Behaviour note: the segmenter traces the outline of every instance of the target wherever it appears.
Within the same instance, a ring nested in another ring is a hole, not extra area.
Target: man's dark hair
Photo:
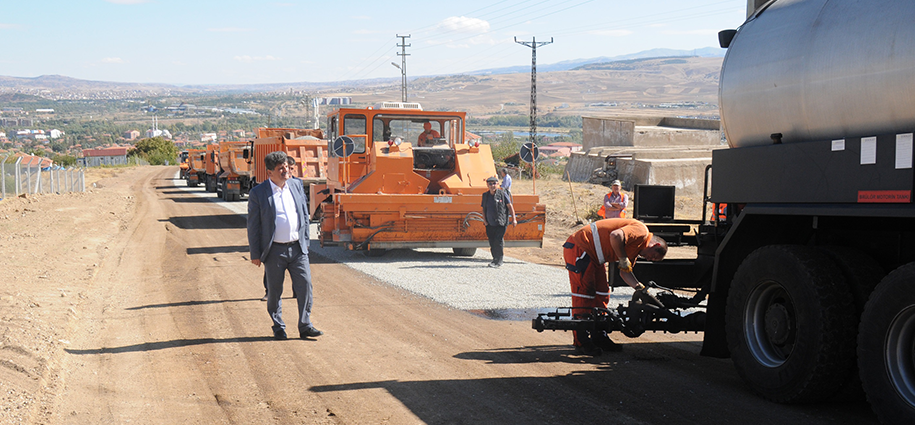
[[[287,163],[287,153],[280,151],[276,151],[268,154],[264,157],[264,164],[268,170],[273,170],[279,165]]]

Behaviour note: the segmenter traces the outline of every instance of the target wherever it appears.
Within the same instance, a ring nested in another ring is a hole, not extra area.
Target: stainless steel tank
[[[739,29],[731,42],[722,66],[719,90],[719,103],[723,127],[730,146],[739,147],[769,144],[772,133],[782,133],[784,143],[908,132],[915,130],[915,0],[777,0],[750,17]]]

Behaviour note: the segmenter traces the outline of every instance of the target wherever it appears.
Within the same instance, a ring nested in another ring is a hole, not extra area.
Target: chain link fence
[[[33,157],[24,162],[21,156],[13,163],[7,163],[8,154],[0,163],[0,175],[2,182],[0,190],[0,199],[4,199],[10,196],[17,196],[24,194],[81,192],[85,192],[85,168],[53,168],[41,169],[41,158]]]

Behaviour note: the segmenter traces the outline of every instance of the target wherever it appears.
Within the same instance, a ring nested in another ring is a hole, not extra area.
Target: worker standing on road
[[[512,178],[510,175],[507,168],[501,168],[499,172],[502,179],[500,186],[500,188],[506,192],[510,197],[511,195]]]
[[[297,327],[301,338],[316,337],[324,334],[312,325],[310,318],[312,303],[312,287],[310,266],[308,256],[309,233],[309,213],[301,180],[291,179],[287,156],[284,152],[277,151],[266,155],[264,160],[269,180],[254,187],[249,193],[247,231],[251,262],[257,266],[264,264],[267,281],[267,310],[273,323],[274,339],[287,339],[282,314],[281,298],[286,271],[289,271],[298,306]]]
[[[419,147],[423,147],[427,144],[431,144],[433,139],[441,137],[438,131],[432,129],[432,123],[427,121],[423,125],[424,130],[418,137],[417,143]]]
[[[601,207],[598,212],[598,215],[603,218],[625,218],[625,210],[628,205],[628,196],[624,193],[621,192],[621,183],[618,179],[611,182],[611,192],[606,194]]]
[[[586,317],[593,307],[601,307],[606,308],[609,297],[609,285],[604,264],[618,261],[621,279],[637,291],[637,295],[645,302],[663,307],[636,278],[632,271],[632,267],[638,257],[651,261],[661,261],[667,252],[667,245],[665,241],[649,232],[645,224],[633,219],[605,219],[585,226],[573,233],[563,245],[563,253],[570,280],[573,312],[574,317]],[[574,331],[574,344],[577,354],[600,355],[602,351],[618,351],[622,348],[608,338],[605,331]]]
[[[498,187],[499,180],[495,177],[490,177],[486,180],[488,191],[483,193],[482,198],[481,206],[483,210],[483,217],[487,235],[489,242],[493,259],[489,267],[499,268],[502,264],[503,260],[504,236],[508,222],[508,211],[510,211],[513,225],[517,225],[517,220],[510,196],[505,191]]]

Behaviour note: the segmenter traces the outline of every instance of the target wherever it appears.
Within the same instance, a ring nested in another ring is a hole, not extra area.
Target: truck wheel
[[[858,339],[858,364],[861,380],[869,402],[881,423],[906,424],[915,423],[915,358],[913,354],[915,343],[915,262],[897,269],[885,277],[872,294],[861,317]]]
[[[470,257],[474,255],[477,249],[475,248],[460,248],[454,247],[456,248],[452,248],[453,250],[454,255],[459,256],[466,256]]]
[[[823,253],[810,247],[773,245],[760,248],[749,255],[740,265],[731,284],[727,301],[726,322],[728,344],[738,373],[756,393],[769,400],[786,403],[810,402],[823,400],[833,395],[848,379],[854,367],[856,315],[848,286],[832,261]]]
[[[216,179],[208,176],[206,179],[206,191],[209,192],[215,192],[216,190]]]

